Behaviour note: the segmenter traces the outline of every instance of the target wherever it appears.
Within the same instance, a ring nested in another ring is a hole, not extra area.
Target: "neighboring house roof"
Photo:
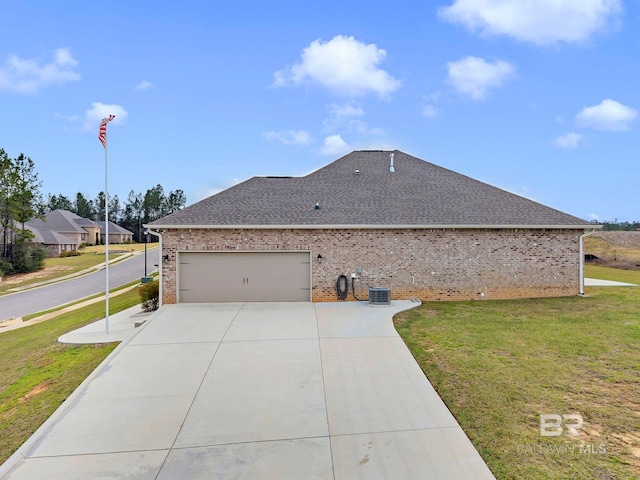
[[[150,223],[151,228],[178,228],[182,227],[223,228],[245,227],[256,228],[338,228],[395,227],[470,228],[474,227],[501,228],[535,227],[544,228],[598,228],[586,221],[433,164],[399,151],[355,151],[303,177],[254,177],[170,215]],[[394,154],[394,172],[390,172],[390,154]]]
[[[41,243],[45,245],[76,245],[79,243],[77,241],[71,238],[50,230],[42,230],[36,229],[29,225],[25,225],[35,236],[33,241],[37,243]]]
[[[109,234],[132,235],[134,233],[110,221],[109,224]],[[105,227],[105,221],[98,221],[97,224],[99,225],[101,234],[106,234]]]
[[[27,222],[28,225],[38,229],[45,229],[61,233],[87,233],[83,226],[96,226],[96,223],[91,220],[86,219],[66,210],[55,210],[47,213],[44,220],[38,219],[33,219]]]
[[[25,226],[35,234],[35,241],[47,245],[77,245],[78,241],[74,239],[74,235],[67,237],[63,234],[79,234],[87,233],[86,227],[90,227],[99,228],[101,233],[104,233],[105,221],[98,222],[81,217],[67,210],[54,210],[46,214],[44,219],[36,218],[26,222]],[[133,233],[125,229],[112,222],[109,222],[110,234],[131,235]]]

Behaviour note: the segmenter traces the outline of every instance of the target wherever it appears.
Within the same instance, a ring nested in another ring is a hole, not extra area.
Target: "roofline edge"
[[[305,229],[309,230],[320,229],[338,229],[342,230],[351,229],[503,229],[507,230],[520,229],[536,230],[549,229],[557,230],[564,229],[573,229],[577,230],[592,229],[596,230],[602,228],[602,225],[593,224],[575,225],[522,225],[518,224],[508,225],[485,225],[481,224],[475,225],[448,225],[444,224],[426,225],[414,225],[408,224],[390,225],[368,224],[340,225],[311,225],[307,224],[303,225],[197,225],[159,225],[143,224],[143,228],[164,229],[255,229],[265,230],[269,229],[273,230],[286,229]]]

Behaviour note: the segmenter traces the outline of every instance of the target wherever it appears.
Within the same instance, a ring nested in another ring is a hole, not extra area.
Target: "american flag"
[[[109,115],[109,117],[106,117],[102,119],[99,130],[99,134],[98,137],[104,148],[105,146],[106,149],[107,141],[107,123],[114,119],[116,115]]]

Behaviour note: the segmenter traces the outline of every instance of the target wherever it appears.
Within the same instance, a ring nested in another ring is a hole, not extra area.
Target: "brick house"
[[[98,222],[85,218],[66,210],[58,209],[45,214],[44,219],[36,218],[28,221],[25,225],[35,236],[34,242],[42,244],[47,250],[49,256],[58,256],[63,252],[77,250],[81,244],[97,245],[104,240],[104,222]],[[131,240],[133,234],[112,222],[109,222],[110,242],[115,243],[120,243]]]
[[[583,220],[398,151],[355,151],[304,177],[255,177],[145,226],[160,237],[162,251],[161,274],[162,303],[236,301],[336,301],[338,277],[346,275],[350,299],[367,297],[368,287],[388,287],[394,299],[450,300],[495,299],[576,295],[582,292],[582,237],[598,227]],[[344,277],[338,286],[344,291]]]

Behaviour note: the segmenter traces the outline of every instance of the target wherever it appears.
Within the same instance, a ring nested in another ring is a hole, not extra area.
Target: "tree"
[[[122,226],[130,231],[134,232],[134,237],[136,241],[140,241],[141,237],[142,211],[143,198],[141,194],[137,194],[132,190],[130,191],[122,212],[122,218],[120,223]]]
[[[110,198],[109,205],[109,220],[115,223],[118,223],[122,209],[118,196],[115,195]]]
[[[166,201],[166,206],[163,213],[166,215],[176,212],[182,209],[186,204],[186,197],[182,189],[177,189],[179,190],[171,191]]]
[[[17,180],[17,172],[15,168],[13,160],[7,155],[4,149],[0,149],[0,228],[2,232],[2,258],[7,259],[9,255],[8,248],[10,238],[14,228],[14,222],[15,210],[14,199],[15,187]]]
[[[3,149],[0,149],[0,227],[2,231],[2,269],[6,271],[24,272],[33,270],[41,267],[44,256],[42,248],[32,244],[33,236],[32,232],[25,228],[25,222],[37,215],[41,208],[40,184],[35,169],[34,162],[23,154],[14,159],[10,158]]]
[[[38,176],[35,170],[35,165],[32,159],[21,153],[14,161],[15,175],[15,182],[16,182],[14,195],[15,209],[15,220],[21,224],[23,233],[25,229],[24,223],[37,215],[41,201],[40,189],[42,182],[38,180]]]
[[[105,194],[102,190],[101,192],[99,192],[94,201],[94,205],[96,210],[96,219],[99,221],[105,220]]]
[[[145,194],[143,202],[143,223],[147,223],[155,220],[159,218],[163,215],[166,204],[166,200],[162,186],[158,184],[154,187],[148,190]]]
[[[78,192],[76,198],[74,208],[72,211],[81,217],[91,219],[95,218],[96,212],[95,206],[93,201],[86,198],[82,193]]]
[[[70,199],[63,195],[54,195],[48,194],[45,209],[47,211],[53,211],[58,209],[71,211],[75,212],[75,208]]]

